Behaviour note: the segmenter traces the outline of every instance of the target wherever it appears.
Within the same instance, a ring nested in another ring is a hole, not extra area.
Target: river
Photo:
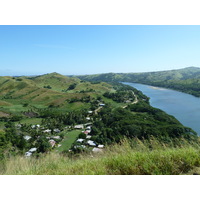
[[[200,135],[200,98],[195,97],[191,95],[173,90],[167,89],[165,88],[155,87],[148,85],[141,84],[135,83],[131,83],[123,82],[123,83],[131,86],[143,92],[146,96],[150,97],[150,104],[154,107],[158,108],[175,117],[185,126],[186,126],[190,127]]]

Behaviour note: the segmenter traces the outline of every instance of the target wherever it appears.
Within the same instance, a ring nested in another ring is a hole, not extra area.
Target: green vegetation
[[[42,156],[38,159],[34,158],[28,159],[20,156],[8,158],[1,166],[1,174],[26,175],[70,175],[68,174],[77,175],[129,175],[177,175],[198,173],[200,166],[200,157],[199,155],[200,151],[199,144],[195,143],[189,143],[183,139],[176,142],[177,146],[172,143],[167,145],[154,139],[141,141],[141,140],[136,139],[131,142],[126,140],[120,144],[116,144],[106,148],[103,153],[95,153],[91,155],[85,154],[80,155],[79,158],[74,159],[61,154],[52,153]]]
[[[77,138],[80,133],[80,130],[74,130],[72,131],[64,131],[64,138],[62,142],[60,144],[63,146],[57,147],[57,150],[60,152],[64,151],[68,151],[71,147],[74,142]]]
[[[0,162],[2,174],[169,174],[174,174],[187,173],[195,167],[199,167],[199,161],[196,157],[196,153],[199,152],[197,134],[190,128],[184,126],[177,120],[173,117],[158,109],[152,107],[149,103],[149,98],[133,87],[119,83],[89,82],[81,80],[77,78],[69,78],[56,73],[33,77],[20,77],[16,78],[8,77],[0,77],[0,92],[1,96],[0,103]],[[97,150],[104,153],[93,154]],[[189,160],[189,156],[194,156],[190,159]],[[161,158],[165,157],[166,161]],[[168,166],[165,162],[169,162]]]
[[[95,75],[79,76],[80,79],[88,81],[95,81],[116,82],[132,82],[146,84],[161,87],[165,87],[191,94],[195,96],[200,97],[200,68],[194,67],[190,67],[178,70],[173,70],[156,72],[136,73],[115,73],[101,74]]]

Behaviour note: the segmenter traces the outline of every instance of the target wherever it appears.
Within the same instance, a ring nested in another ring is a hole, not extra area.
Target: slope
[[[108,82],[113,81],[132,82],[146,84],[174,89],[177,90],[191,94],[195,96],[200,97],[200,68],[194,67],[190,67],[186,68],[177,70],[172,70],[155,72],[137,73],[111,73],[95,75],[78,76],[80,79],[90,81],[106,81]]]

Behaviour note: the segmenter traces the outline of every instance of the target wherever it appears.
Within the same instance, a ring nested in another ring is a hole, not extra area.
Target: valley
[[[190,128],[183,125],[174,117],[157,108],[152,107],[149,102],[149,98],[140,91],[130,86],[119,83],[109,83],[98,81],[92,82],[73,77],[67,77],[57,73],[52,73],[39,76],[31,77],[0,77],[1,84],[0,89],[1,98],[0,103],[0,142],[1,169],[3,174],[6,169],[7,164],[3,164],[9,157],[20,157],[32,159],[40,159],[43,155],[54,154],[58,156],[63,155],[67,157],[75,158],[84,155],[106,154],[109,148],[114,145],[118,145],[125,140],[132,142],[139,140],[142,142],[149,141],[153,138],[165,145],[173,144],[178,146],[177,138],[191,142],[198,143],[198,137],[196,132]]]

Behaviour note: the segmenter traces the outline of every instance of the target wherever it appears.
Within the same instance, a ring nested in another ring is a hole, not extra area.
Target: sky
[[[0,25],[0,76],[25,75],[36,75],[54,72],[60,73],[64,75],[74,75],[91,74],[115,72],[117,73],[159,71],[163,70],[178,69],[191,66],[200,67],[200,26],[181,26],[151,25],[110,26],[90,25],[86,26],[82,25],[44,26],[32,26],[34,25],[14,26],[10,25],[6,26]]]

